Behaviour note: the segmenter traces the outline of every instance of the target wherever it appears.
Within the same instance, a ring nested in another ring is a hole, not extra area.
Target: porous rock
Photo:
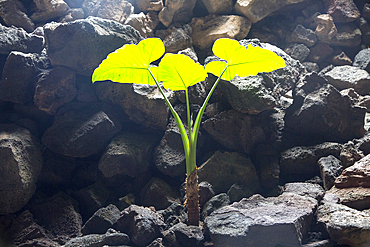
[[[152,152],[157,141],[155,136],[144,134],[139,134],[128,132],[122,132],[111,140],[99,161],[98,167],[105,177],[108,178],[118,175],[127,175],[134,178],[137,177],[149,169],[152,156]]]
[[[237,13],[245,16],[253,23],[255,23],[261,20],[272,13],[273,12],[278,10],[284,7],[285,6],[296,3],[304,2],[307,0],[285,0],[279,1],[273,0],[266,2],[262,2],[258,0],[237,0],[235,5],[234,8]]]
[[[323,181],[323,186],[325,190],[329,190],[334,184],[335,179],[340,175],[343,169],[340,160],[333,156],[334,155],[328,155],[330,156],[320,158],[318,162],[320,170],[320,174]]]
[[[327,13],[331,15],[336,23],[345,23],[352,22],[359,18],[360,16],[360,12],[357,7],[353,0],[324,0],[323,2],[327,11]]]
[[[105,82],[101,82],[97,84],[96,92],[99,98],[104,101],[121,106],[133,122],[155,129],[165,130],[168,122],[169,110],[161,94],[157,88],[152,86],[135,84],[134,85]],[[171,103],[175,103],[176,98],[173,91],[169,90],[164,93]]]
[[[155,239],[161,235],[159,234],[167,228],[160,215],[154,212],[150,209],[135,205],[132,205],[127,208],[121,212],[121,216],[115,225],[114,228],[122,232],[127,232],[129,236],[131,241],[136,245],[140,247],[144,247],[150,244]]]
[[[93,216],[89,218],[83,226],[81,230],[81,231],[84,235],[93,234],[103,234],[117,222],[120,217],[120,210],[113,204],[111,204],[106,207],[101,208],[95,212]]]
[[[104,19],[113,20],[123,24],[130,15],[134,13],[134,9],[133,5],[129,2],[124,0],[107,0],[103,1],[89,0],[85,0],[82,5],[82,7],[85,13],[85,16],[94,16],[99,17]]]
[[[355,57],[353,62],[353,66],[357,67],[361,69],[365,70],[370,73],[370,48],[366,48],[368,49],[364,49],[358,52]]]
[[[300,246],[303,236],[307,231],[312,219],[317,203],[315,199],[290,193],[285,193],[277,197],[273,197],[265,198],[257,194],[251,197],[221,208],[215,211],[205,219],[205,226],[206,230],[210,235],[215,247],[250,247],[258,245],[265,246],[274,246],[278,245],[289,246]],[[300,221],[300,225],[295,223]]]
[[[250,159],[243,155],[239,153],[233,152],[224,152],[216,151],[210,158],[199,167],[198,171],[199,181],[206,181],[210,183],[216,193],[225,192],[229,190],[230,186],[236,183],[244,185],[250,189],[251,193],[257,192],[260,187],[260,183],[255,168],[252,163]]]
[[[47,54],[53,66],[63,66],[68,67],[74,70],[79,74],[90,76],[95,68],[99,65],[102,60],[106,58],[107,54],[128,43],[138,43],[142,38],[138,32],[133,27],[110,20],[106,20],[98,17],[88,17],[88,18],[66,23],[49,23],[44,26],[45,36],[47,47]]]
[[[31,19],[35,22],[40,22],[49,20],[58,17],[62,16],[66,13],[69,8],[69,7],[65,1],[61,0],[52,0],[54,1],[48,0],[34,0],[34,4],[35,3],[37,7],[37,11],[30,16]]]
[[[7,27],[0,24],[0,54],[4,54],[8,55],[12,51],[18,51],[28,53],[39,53],[43,49],[44,43],[44,38],[34,34],[30,34],[26,32],[23,28]]]
[[[47,69],[50,68],[50,63],[46,57],[33,53],[26,53],[14,51],[9,54],[3,70],[2,78],[0,82],[0,99],[6,101],[17,103],[26,103],[32,101],[34,96],[38,73],[43,69]]]
[[[154,37],[154,31],[153,31],[157,26],[159,23],[158,14],[155,12],[151,11],[145,14],[142,12],[138,14],[132,14],[126,19],[125,24],[133,27],[137,30],[138,30],[140,34],[143,38]]]
[[[75,157],[87,157],[96,153],[104,149],[108,142],[115,134],[119,132],[122,127],[120,119],[116,117],[116,112],[114,112],[112,107],[106,104],[97,103],[93,104],[85,103],[71,103],[62,107],[56,115],[54,124],[46,130],[42,138],[42,141],[45,146],[54,152],[68,156]]]
[[[196,3],[196,0],[166,0],[164,8],[160,11],[158,16],[160,21],[167,27],[172,23],[174,23],[178,22],[183,24],[188,22],[190,21],[192,17],[192,13]]]
[[[251,22],[246,18],[241,16],[233,15],[223,15],[219,16],[213,15],[209,15],[205,17],[197,17],[193,18],[190,24],[192,28],[192,32],[191,36],[193,41],[193,45],[199,49],[203,49],[211,47],[214,42],[219,38],[228,38],[240,40],[247,36],[251,27]]]
[[[40,148],[38,143],[28,130],[15,125],[1,124],[0,127],[0,156],[2,157],[0,163],[0,187],[2,188],[0,192],[0,214],[8,214],[16,212],[26,205],[35,192],[37,179],[41,170],[43,164]]]
[[[370,216],[364,212],[356,210],[344,205],[333,203],[324,203],[323,205],[319,206],[316,213],[317,222],[324,225],[332,240],[339,244],[343,244],[351,246],[356,246],[363,247],[367,246],[370,240]]]
[[[35,26],[31,19],[27,16],[27,10],[21,2],[17,0],[13,0],[9,1],[1,1],[0,4],[0,15],[2,19],[6,24],[8,26],[22,27],[24,29],[28,32],[32,32],[34,30]]]

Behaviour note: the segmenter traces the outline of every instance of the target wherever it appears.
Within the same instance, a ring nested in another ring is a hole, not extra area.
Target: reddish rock
[[[358,161],[353,165],[345,169],[342,173],[335,181],[335,186],[338,188],[362,187],[370,188],[370,155],[368,155]]]

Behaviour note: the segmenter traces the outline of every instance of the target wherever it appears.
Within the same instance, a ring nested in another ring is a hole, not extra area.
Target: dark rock
[[[221,193],[213,197],[204,204],[201,215],[203,219],[206,219],[206,217],[216,210],[224,206],[226,206],[230,204],[230,200],[229,196],[225,193]]]
[[[169,185],[164,181],[160,179],[156,178],[152,178],[145,186],[142,190],[141,189],[140,196],[141,204],[145,206],[153,206],[158,210],[164,209],[171,205],[174,201],[175,202],[179,203],[179,196],[177,192]]]
[[[316,213],[317,221],[325,226],[325,228],[329,234],[331,239],[339,244],[343,245],[341,244],[352,246],[365,246],[369,243],[370,239],[369,229],[370,216],[363,212],[347,207],[348,206],[332,203],[324,203],[323,205],[319,206]]]
[[[302,196],[307,196],[316,199],[317,201],[321,201],[324,197],[325,191],[320,185],[316,184],[308,183],[295,182],[293,183],[287,183],[285,184],[283,189],[283,193],[293,193]]]
[[[197,48],[202,49],[210,48],[217,39],[222,37],[240,40],[246,37],[250,30],[251,26],[251,22],[246,18],[242,16],[234,15],[208,15],[204,17],[197,17],[193,18],[190,24],[192,28],[192,32],[191,36],[193,41],[193,45]]]
[[[141,35],[143,38],[154,37],[154,31],[158,24],[159,24],[158,13],[153,11],[151,11],[145,14],[142,12],[138,14],[132,14],[126,19],[125,24],[133,27],[137,30],[138,30]]]
[[[312,47],[317,41],[317,37],[314,31],[310,29],[307,29],[303,26],[299,24],[298,24],[292,33],[288,36],[287,35],[286,42],[289,43],[301,43],[307,45],[305,46]]]
[[[134,178],[137,177],[149,169],[151,164],[152,152],[158,140],[155,135],[139,134],[128,132],[122,132],[113,138],[102,155],[99,162],[99,169],[107,179],[108,178],[118,175],[127,175]]]
[[[35,0],[34,3],[36,4],[37,10],[29,17],[35,22],[41,22],[53,19],[54,18],[62,16],[66,13],[69,8],[67,4],[67,3],[62,0],[56,0],[52,1],[48,0]]]
[[[181,246],[188,247],[198,247],[203,246],[203,243],[205,240],[202,230],[199,226],[187,226],[186,224],[182,223],[178,223],[170,228],[169,231],[173,231],[176,237],[176,238],[181,245]]]
[[[367,47],[369,47],[370,41],[370,26],[368,20],[364,19],[366,18],[360,17],[356,23],[359,27],[361,31],[362,35],[362,43]]]
[[[42,158],[39,145],[35,138],[31,135],[29,131],[16,125],[0,124],[0,154],[1,158],[0,165],[0,192],[0,214],[8,214],[16,212],[26,205],[35,192],[37,179],[42,167]]]
[[[343,144],[342,149],[340,154],[340,158],[341,162],[343,168],[346,168],[353,165],[353,164],[361,159],[365,156],[362,152],[362,151],[357,149],[355,145],[352,141],[346,142],[348,143]]]
[[[27,210],[18,215],[17,219],[14,219],[9,229],[5,233],[5,238],[8,243],[4,246],[11,247],[25,247],[29,246],[42,247],[59,247],[60,245],[56,242],[52,241],[47,235],[42,227],[36,223],[34,218],[32,214]]]
[[[163,1],[161,0],[136,0],[138,7],[140,10],[145,12],[150,11],[161,11],[163,7]]]
[[[22,27],[24,29],[28,32],[32,32],[34,30],[35,26],[31,19],[27,16],[27,10],[21,2],[17,0],[14,0],[10,1],[2,1],[0,4],[0,15],[2,19],[6,24],[8,26]]]
[[[163,216],[164,221],[168,227],[172,227],[172,226],[181,222],[186,222],[187,220],[187,214],[185,209],[183,205],[175,202],[173,202],[170,206],[165,209],[157,211],[157,213]]]
[[[205,181],[209,182],[212,186],[216,194],[222,192],[227,192],[232,184],[237,183],[241,185],[245,185],[249,190],[251,195],[256,192],[260,189],[260,183],[254,166],[249,158],[242,154],[234,152],[226,152],[216,151],[211,157],[198,168],[198,174],[200,182]]]
[[[268,6],[265,5],[265,3],[258,1],[253,1],[251,2],[247,0],[237,0],[237,1],[234,7],[235,10],[238,14],[246,16],[252,23],[255,23],[261,20],[275,11],[276,11],[294,3],[306,2],[304,1],[306,0],[288,0],[278,1],[280,2],[275,1],[269,2]]]
[[[284,59],[286,67],[279,69],[269,73],[261,73],[264,78],[264,84],[269,91],[273,93],[270,94],[277,100],[279,100],[281,96],[285,95],[289,91],[293,88],[302,73],[305,73],[305,70],[302,64],[297,60],[292,58],[288,55],[281,49],[273,45],[266,43],[262,43],[257,40],[253,39],[243,40],[239,41],[240,44],[246,47],[250,44],[254,46],[260,46],[261,48],[269,50],[275,53]]]
[[[50,114],[55,114],[58,108],[74,99],[77,93],[76,84],[76,76],[74,71],[68,68],[64,67],[56,67],[50,70],[46,70],[39,76],[40,78],[37,83],[35,90],[34,99],[33,99],[35,104],[39,109],[44,111]]]
[[[353,0],[323,0],[324,4],[328,14],[330,14],[333,18],[335,23],[343,23],[352,22],[359,18],[360,16],[360,12],[357,7]]]
[[[169,109],[165,102],[165,101],[157,88],[152,86],[137,84],[132,85],[130,84],[123,84],[107,82],[102,82],[97,84],[96,92],[100,100],[121,106],[133,122],[155,129],[165,130],[168,122]],[[176,99],[173,92],[168,90],[169,91],[165,92],[166,96],[173,105]]]
[[[333,37],[328,44],[332,46],[349,47],[355,47],[360,45],[362,40],[361,37],[362,34],[360,29],[353,23],[349,23],[345,24],[337,25],[337,32],[336,36]]]
[[[310,52],[310,50],[306,45],[297,43],[291,43],[287,45],[288,46],[284,49],[284,53],[285,52],[293,58],[298,60],[301,62],[303,62],[308,56]]]
[[[239,112],[251,114],[258,114],[263,111],[273,109],[276,105],[275,99],[271,96],[272,92],[264,86],[264,78],[261,74],[256,76],[239,78],[241,77],[236,77],[230,81],[225,81],[221,80],[219,84],[219,89],[224,93],[232,107]]]
[[[70,9],[66,12],[65,16],[61,17],[58,21],[59,22],[71,22],[80,19],[84,19],[85,15],[85,14],[82,8],[72,8],[74,9]]]
[[[370,48],[366,48],[368,49],[364,49],[357,53],[355,57],[353,62],[353,66],[357,67],[361,69],[365,70],[370,73]]]
[[[8,54],[12,51],[18,51],[28,53],[40,53],[44,46],[44,38],[34,34],[28,34],[23,28],[6,27],[0,24],[0,54]]]
[[[78,20],[68,23],[49,23],[44,26],[45,36],[47,47],[47,52],[53,66],[64,66],[73,69],[78,73],[89,77],[102,60],[106,58],[107,54],[124,45],[130,43],[137,43],[141,40],[141,36],[135,29],[130,26],[121,24],[117,22],[109,20],[105,20],[97,17],[89,17],[82,20]]]
[[[52,240],[61,244],[65,244],[69,239],[77,237],[81,234],[82,219],[80,214],[76,212],[75,206],[77,206],[75,201],[66,194],[60,193],[45,199],[34,202],[30,207],[30,211],[34,216],[38,223],[44,227],[46,233]]]
[[[199,183],[199,204],[201,208],[203,207],[206,202],[212,198],[215,194],[213,190],[212,186],[209,182],[205,181],[203,181]]]
[[[2,75],[2,79],[0,82],[0,99],[6,101],[10,101],[16,103],[21,103],[23,104],[32,101],[34,96],[35,88],[37,80],[37,75],[41,69],[46,69],[50,67],[49,60],[45,57],[37,54],[31,53],[25,53],[14,51],[9,54],[4,67]]]
[[[320,158],[318,162],[320,169],[321,179],[322,177],[323,182],[323,186],[325,190],[329,190],[334,184],[335,179],[340,175],[343,169],[343,168],[340,161],[335,157],[332,155],[328,155],[330,156]]]
[[[289,246],[301,246],[302,237],[307,231],[313,217],[314,211],[317,205],[317,201],[310,197],[305,197],[290,193],[286,193],[277,197],[265,198],[259,195],[255,195],[251,197],[221,208],[215,211],[205,219],[205,226],[206,230],[210,235],[215,247],[231,247],[267,246],[274,246],[278,245]],[[300,224],[296,224],[299,220]]]
[[[278,153],[277,149],[271,142],[266,144],[260,144],[256,146],[254,153],[255,156],[254,163],[257,169],[260,179],[262,187],[266,189],[272,189],[278,187],[280,176],[280,167]]]
[[[130,239],[128,235],[127,234],[118,232],[112,229],[108,229],[108,231],[104,234],[92,234],[79,237],[72,239],[65,244],[64,247],[73,247],[77,246],[82,247],[93,247],[114,246],[120,246],[124,247],[128,244],[130,243]]]
[[[86,187],[72,193],[72,197],[78,201],[79,205],[80,212],[83,219],[83,222],[85,222],[99,209],[105,206],[107,201],[110,196],[109,192],[107,188],[103,183],[99,182]]]
[[[338,55],[334,55],[332,60],[333,64],[337,66],[348,65],[352,65],[352,61],[344,52],[340,52]]]
[[[157,37],[161,38],[165,46],[166,50],[166,52],[175,53],[176,53],[187,48],[188,48],[192,47],[192,39],[190,35],[192,31],[191,26],[187,24],[180,28],[176,28],[175,26],[172,26],[167,29],[163,30],[158,30],[156,33],[156,37]]]
[[[68,156],[75,157],[88,157],[104,149],[108,142],[115,134],[119,132],[122,127],[118,115],[110,105],[98,103],[93,104],[85,103],[72,103],[61,107],[55,117],[55,122],[51,127],[47,129],[42,138],[42,141],[45,146],[54,152]]]
[[[323,43],[319,43],[310,49],[310,53],[308,57],[308,60],[312,62],[319,63],[323,61],[329,57],[333,52],[333,49],[327,44]]]
[[[354,88],[356,92],[362,95],[367,95],[370,91],[370,74],[364,70],[354,66],[345,65],[343,66],[337,66],[335,67],[324,75],[328,82],[339,90],[350,88]]]
[[[95,212],[93,216],[89,218],[83,226],[81,230],[81,231],[83,235],[94,234],[103,234],[117,222],[120,217],[120,210],[113,204],[111,204],[106,207],[102,208]]]
[[[166,130],[158,146],[156,147],[154,157],[155,161],[154,161],[157,168],[160,172],[166,175],[173,177],[183,176],[186,171],[186,166],[185,155],[181,136],[178,128],[173,118],[168,125]]]
[[[364,136],[359,139],[357,139],[355,144],[356,148],[360,150],[366,155],[370,154],[370,132],[367,132]]]
[[[81,7],[83,2],[85,1],[83,0],[64,0],[68,5],[69,7],[74,8],[79,8]]]
[[[193,8],[195,7],[196,1],[197,0],[166,0],[165,5],[165,7],[160,11],[158,16],[160,21],[167,27],[170,26],[171,23],[175,23],[179,22],[185,24],[183,23],[188,23],[191,19],[192,18]]]
[[[370,186],[370,155],[365,156],[365,157],[358,161],[353,165],[345,169],[344,170],[340,176],[335,180],[335,186],[339,188],[360,187],[365,187],[369,188]]]
[[[158,238],[156,239],[146,247],[165,247],[167,246],[163,245],[164,240],[162,239],[164,238]]]
[[[314,72],[318,73],[320,69],[317,63],[311,62],[304,62],[303,65],[306,69],[308,73],[313,72]]]
[[[329,84],[324,84],[322,79],[312,77],[312,83],[307,84],[306,88],[302,88],[306,97],[296,96],[292,105],[287,109],[285,117],[285,130],[306,136],[315,136],[317,140],[326,141],[334,141],[345,142],[354,138],[358,138],[364,135],[365,131],[363,125],[366,109],[353,105],[349,97],[342,96],[339,91]]]
[[[93,16],[98,17],[104,19],[112,20],[123,24],[130,15],[134,13],[134,9],[133,5],[129,2],[124,0],[108,1],[103,1],[85,0],[82,5],[82,7],[85,13],[85,16]]]
[[[339,188],[335,186],[333,186],[328,192],[328,193],[333,194],[338,197],[339,201],[339,203],[347,206],[354,209],[361,210],[368,210],[370,207],[370,188],[361,187],[357,187]]]
[[[341,150],[340,144],[334,143],[324,143],[314,146],[297,146],[284,151],[281,153],[280,164],[280,168],[281,172],[280,176],[288,181],[302,181],[310,178],[320,174],[319,171],[319,166],[316,164],[321,157],[325,157],[329,155],[332,155],[338,158]]]
[[[230,14],[232,11],[233,5],[233,1],[231,0],[215,0],[217,1],[211,0],[202,0],[203,3],[206,8],[210,14],[219,14],[217,15],[226,14]]]
[[[226,148],[232,150],[249,154],[256,143],[260,143],[265,141],[266,137],[264,132],[262,128],[253,116],[246,115],[238,112],[234,110],[227,110],[229,111],[224,111],[208,119],[204,122],[202,126],[205,131],[216,141]]]
[[[114,227],[116,230],[127,233],[130,237],[131,241],[136,245],[140,247],[144,247],[148,245],[155,239],[160,236],[162,231],[166,230],[166,225],[160,215],[152,211],[151,209],[142,207],[135,205],[131,205],[131,206],[122,211],[120,219],[117,222]]]

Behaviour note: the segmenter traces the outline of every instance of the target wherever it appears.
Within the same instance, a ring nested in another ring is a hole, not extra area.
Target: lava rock
[[[86,235],[91,234],[103,234],[117,222],[120,217],[120,210],[113,204],[111,204],[106,207],[102,208],[95,212],[93,216],[89,218],[83,226],[81,230],[82,234]]]
[[[171,23],[175,23],[178,22],[183,23],[187,23],[191,20],[194,7],[195,7],[196,1],[197,0],[166,0],[165,5],[165,7],[160,11],[158,16],[160,21],[167,27],[169,27]]]
[[[73,69],[79,74],[90,76],[95,68],[99,65],[102,60],[106,58],[107,54],[126,44],[138,43],[142,38],[138,32],[132,26],[124,25],[114,21],[102,19],[98,17],[88,17],[88,18],[67,23],[49,23],[44,26],[45,37],[47,45],[47,53],[53,66],[64,66]]]
[[[29,131],[16,125],[10,124],[0,124],[0,156],[2,157],[0,163],[0,191],[0,214],[8,214],[17,212],[26,205],[35,192],[37,179],[41,170],[43,162],[39,143]]]
[[[205,238],[201,228],[198,226],[187,226],[186,224],[182,223],[178,223],[170,228],[169,231],[175,232],[174,233],[176,237],[176,238],[181,245],[181,246],[188,247],[202,247],[205,240]]]
[[[32,32],[35,28],[35,26],[31,19],[27,16],[27,10],[24,5],[20,1],[16,0],[11,0],[13,1],[2,1],[0,4],[0,15],[2,19],[6,24],[8,26],[22,27],[24,29],[28,32]]]
[[[321,179],[322,177],[323,182],[323,186],[325,190],[329,190],[334,184],[335,179],[342,173],[343,168],[341,164],[341,163],[342,162],[332,155],[328,155],[330,156],[320,158],[318,162],[320,169]]]
[[[85,0],[82,5],[82,7],[85,13],[85,16],[93,16],[98,17],[104,19],[113,20],[123,24],[130,15],[134,13],[134,6],[129,2],[124,0],[108,1]]]
[[[213,197],[204,204],[201,215],[203,219],[206,219],[206,217],[216,210],[224,206],[226,206],[230,204],[230,200],[229,196],[225,193],[221,193]]]
[[[73,157],[88,157],[104,149],[110,139],[119,132],[122,127],[120,120],[113,108],[107,104],[97,103],[93,104],[85,103],[72,103],[62,107],[56,115],[54,124],[46,130],[42,138],[43,144],[51,150],[57,153]]]
[[[313,217],[314,211],[317,205],[317,201],[310,197],[305,197],[290,193],[286,193],[276,197],[265,198],[259,195],[255,195],[251,197],[221,208],[215,211],[205,219],[205,226],[206,230],[210,235],[215,247],[246,247],[259,245],[264,246],[274,246],[278,245],[291,246],[301,246],[302,237],[307,231]],[[298,220],[301,224],[295,224]]]
[[[64,247],[73,247],[78,246],[82,247],[113,246],[125,246],[130,243],[130,239],[128,235],[127,234],[118,232],[112,229],[110,229],[104,234],[92,234],[79,237],[72,239],[65,244]]]

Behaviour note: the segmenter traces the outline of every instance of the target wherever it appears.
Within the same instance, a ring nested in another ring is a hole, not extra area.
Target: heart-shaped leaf
[[[133,44],[127,44],[108,55],[106,59],[102,61],[98,68],[95,69],[92,78],[92,82],[108,80],[121,83],[127,83],[144,84],[155,85],[155,81],[149,71],[150,63],[160,58],[165,53],[165,48],[163,42],[157,38],[150,38],[140,41],[137,45]]]
[[[258,47],[253,47],[250,43],[246,49],[244,46],[240,45],[238,41],[225,38],[215,40],[212,50],[214,55],[227,62],[227,67],[221,79],[226,80],[232,80],[236,76],[243,77],[256,75],[261,72],[270,72],[286,66],[284,60],[274,52]],[[221,61],[212,61],[206,65],[206,71],[219,77],[226,66],[226,63]]]
[[[189,87],[199,82],[204,81],[207,76],[207,74],[203,66],[202,67],[199,63],[195,63],[192,59],[185,55],[181,54],[175,54],[167,53],[162,59],[159,65],[158,70],[158,76],[159,80],[163,82],[163,88],[169,89],[173,91],[184,90]]]

